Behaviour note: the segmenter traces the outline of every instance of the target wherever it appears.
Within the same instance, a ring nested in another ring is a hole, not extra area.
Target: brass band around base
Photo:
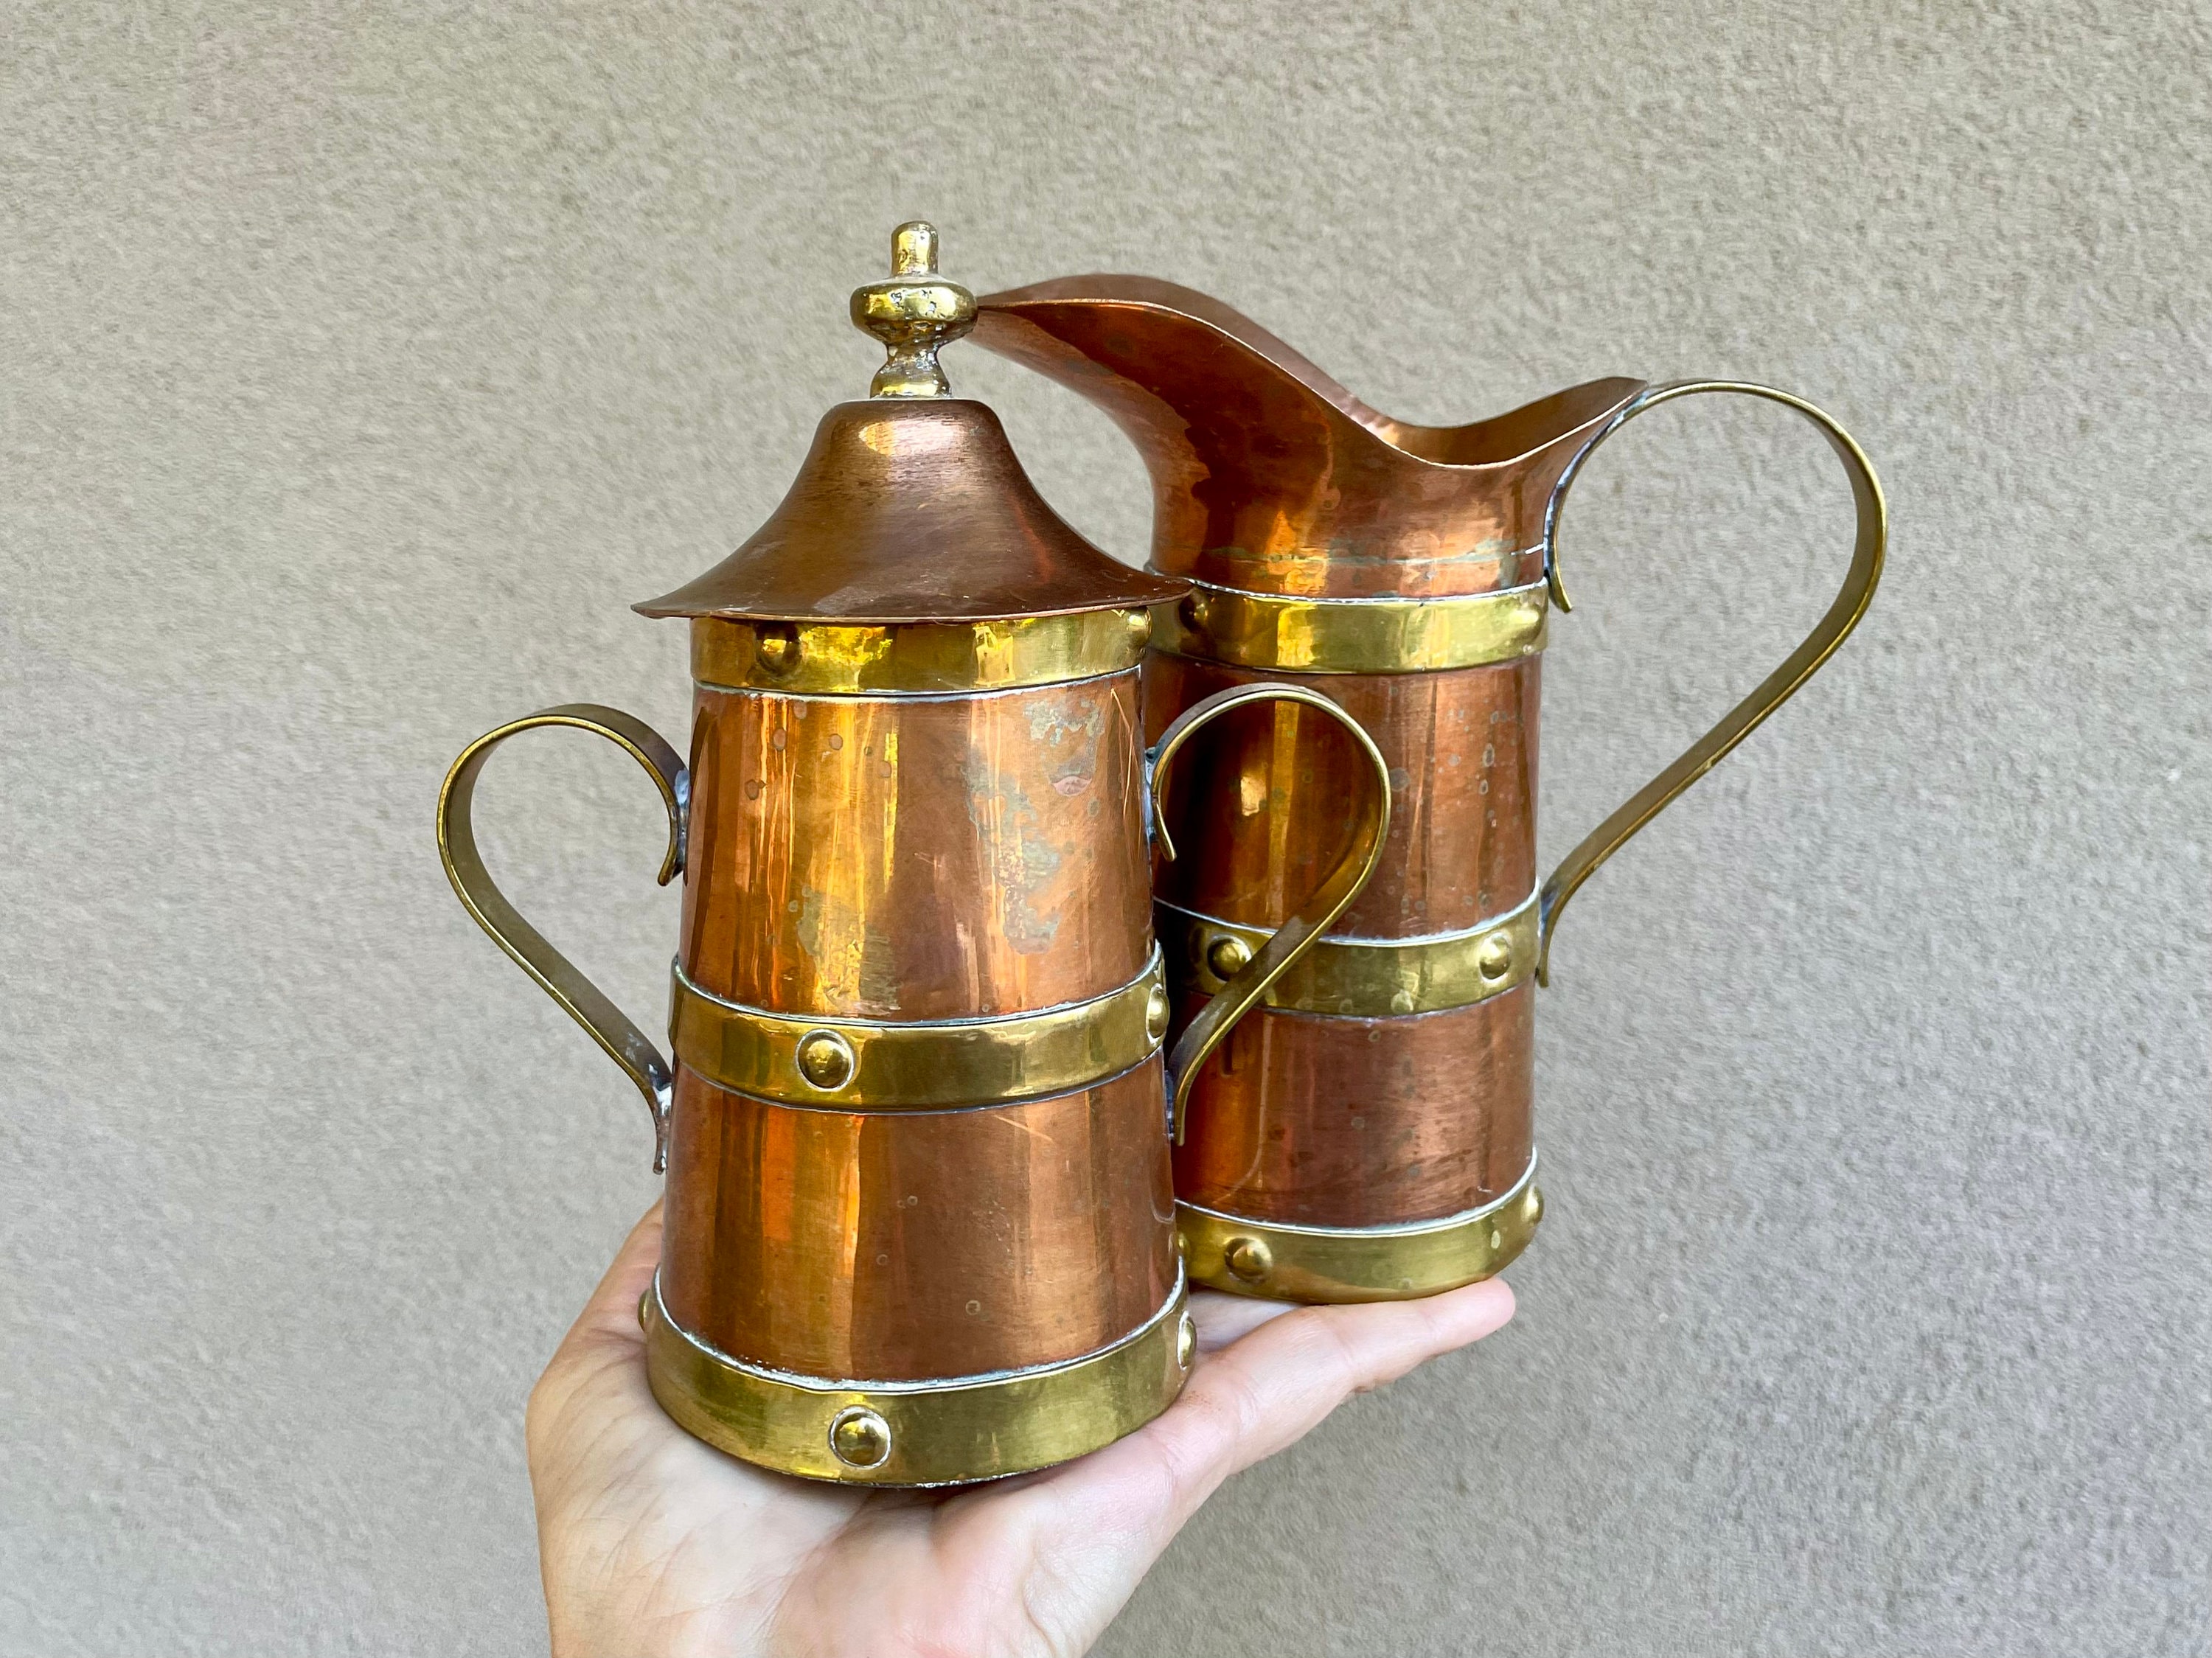
[[[1376,1017],[1429,1012],[1470,1005],[1512,989],[1530,977],[1540,955],[1538,900],[1534,894],[1515,909],[1468,930],[1401,938],[1326,936],[1271,986],[1263,1000],[1271,1006],[1311,1013]],[[1218,990],[1267,938],[1268,934],[1155,899],[1156,926],[1174,986],[1209,993]]]
[[[1337,1229],[1265,1224],[1185,1203],[1178,1204],[1178,1225],[1187,1272],[1194,1284],[1242,1295],[1314,1303],[1342,1303],[1419,1298],[1492,1277],[1516,1258],[1532,1238],[1544,1211],[1532,1158],[1528,1169],[1505,1197],[1476,1210],[1423,1224],[1367,1229]]]
[[[1046,684],[1125,671],[1136,665],[1152,631],[1152,614],[1145,609],[1107,609],[1067,614],[991,621],[861,625],[699,618],[691,630],[693,679],[709,688],[772,691],[799,695],[961,694]]]
[[[926,1382],[841,1382],[793,1376],[745,1363],[708,1347],[674,1325],[655,1286],[641,1302],[650,1386],[664,1410],[689,1433],[735,1456],[783,1473],[851,1485],[911,1487],[968,1484],[1048,1467],[1101,1448],[1150,1421],[1176,1399],[1188,1373],[1196,1339],[1180,1278],[1170,1297],[1146,1324],[1113,1345],[1070,1362],[1020,1370]]]
[[[1250,668],[1316,673],[1396,674],[1469,667],[1515,660],[1540,652],[1546,645],[1548,590],[1541,582],[1476,594],[1424,598],[1330,598],[1267,594],[1198,582],[1182,599],[1155,607],[1155,647],[1172,653]]]
[[[676,1059],[716,1087],[785,1104],[858,1112],[926,1110],[1015,1102],[1065,1093],[1122,1073],[1158,1050],[1167,1029],[1170,1011],[1158,946],[1139,978],[1101,998],[1038,1011],[991,1018],[903,1023],[811,1017],[769,1011],[723,999],[699,987],[674,963],[671,1035]]]

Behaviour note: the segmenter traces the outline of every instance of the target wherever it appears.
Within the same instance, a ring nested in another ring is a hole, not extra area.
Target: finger
[[[1296,1304],[1206,1290],[1193,1290],[1188,1303],[1198,1333],[1199,1352],[1212,1353],[1232,1344],[1267,1322],[1296,1310]]]
[[[1301,1309],[1267,1321],[1195,1370],[1184,1397],[1195,1396],[1190,1421],[1167,1424],[1213,1485],[1296,1442],[1351,1396],[1392,1382],[1424,1362],[1492,1334],[1513,1316],[1513,1291],[1499,1278],[1433,1297],[1411,1301]]]
[[[662,1204],[657,1201],[634,1226],[562,1343],[564,1350],[613,1342],[629,1349],[642,1343],[642,1333],[639,1321],[639,1302],[652,1281],[659,1260],[664,1227]]]
[[[1132,1503],[1145,1515],[1158,1551],[1227,1477],[1299,1441],[1348,1397],[1392,1382],[1421,1363],[1483,1339],[1513,1316],[1513,1293],[1498,1277],[1412,1302],[1373,1302],[1362,1307],[1303,1307],[1266,1318],[1251,1333],[1199,1360],[1180,1398],[1155,1422],[1077,1466],[1103,1484],[1098,1496],[1112,1509]]]

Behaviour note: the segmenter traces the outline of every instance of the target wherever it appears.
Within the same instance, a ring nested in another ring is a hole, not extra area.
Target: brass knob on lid
[[[970,331],[975,324],[975,301],[969,289],[943,279],[937,273],[938,234],[932,225],[917,220],[901,225],[892,237],[891,277],[862,286],[851,295],[850,313],[855,325],[881,340],[886,348],[886,361],[871,380],[872,398],[935,398],[949,396],[950,385],[937,361],[938,349]]]

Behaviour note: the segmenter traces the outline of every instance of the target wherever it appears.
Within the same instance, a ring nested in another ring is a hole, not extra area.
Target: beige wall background
[[[2212,1649],[2212,1203],[2208,1203],[2212,664],[2209,15],[2201,5],[1557,3],[406,7],[91,4],[14,5],[0,27],[0,1649],[9,1654],[531,1652],[544,1643],[519,1424],[526,1389],[626,1226],[653,1198],[647,1127],[627,1084],[462,915],[433,853],[434,791],[458,746],[506,716],[586,697],[684,728],[683,639],[625,609],[720,558],[777,500],[825,406],[862,392],[874,357],[842,313],[905,216],[943,227],[950,272],[978,289],[1098,268],[1159,274],[1224,296],[1396,414],[1468,420],[1598,374],[1735,374],[1800,390],[1852,426],[1883,471],[1896,519],[1890,574],[1868,623],[1826,675],[1585,890],[1542,1001],[1540,1102],[1551,1213],[1503,1335],[1366,1400],[1220,1495],[1164,1559],[1103,1644],[1107,1654],[2202,1654]],[[1848,496],[1823,447],[1781,410],[1698,401],[1638,423],[1578,488],[1564,550],[1579,602],[1549,658],[1542,816],[1553,856],[1777,660],[1822,609],[1847,558]],[[509,890],[633,1010],[658,1017],[676,909],[651,884],[659,807],[612,750],[544,739],[495,766],[480,811]],[[1119,434],[1069,395],[959,347],[955,385],[997,405],[1044,492],[1105,546],[1141,558],[1149,501]]]

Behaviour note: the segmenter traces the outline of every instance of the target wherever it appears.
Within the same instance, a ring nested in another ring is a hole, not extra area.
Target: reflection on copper
[[[635,607],[647,616],[725,616],[858,623],[1012,617],[1146,604],[1176,596],[1183,586],[1120,563],[1082,537],[1045,504],[1020,466],[994,412],[975,401],[945,398],[844,403],[827,411],[797,479],[769,520],[729,557],[679,590]]]
[[[1395,938],[1461,930],[1510,909],[1535,885],[1534,817],[1540,659],[1439,673],[1379,676],[1268,674],[1155,653],[1144,666],[1146,726],[1154,737],[1181,709],[1218,689],[1263,677],[1307,684],[1334,698],[1368,730],[1393,769],[1392,821],[1382,863],[1374,879],[1334,931],[1338,934]],[[1342,836],[1340,803],[1357,783],[1359,762],[1350,744],[1323,720],[1263,708],[1241,712],[1194,739],[1203,746],[1169,805],[1176,841],[1200,850],[1161,872],[1159,896],[1226,920],[1267,927],[1282,919],[1284,896],[1301,893]]]
[[[1137,976],[1151,950],[1135,672],[1013,691],[953,698],[793,697],[699,690],[691,772],[696,797],[716,809],[694,811],[685,901],[684,961],[694,982],[726,999],[781,1012],[909,1020],[959,1018],[1036,1010],[1105,994]]]
[[[1544,507],[1572,455],[1643,387],[1632,379],[1595,380],[1492,419],[1447,428],[1415,425],[1376,412],[1263,328],[1208,296],[1150,278],[1097,275],[1039,284],[982,299],[974,339],[1066,384],[1108,411],[1138,446],[1156,490],[1152,564],[1162,572],[1260,593],[1337,598],[1436,598],[1521,586],[1541,580]],[[1175,1158],[1180,1197],[1259,1220],[1358,1228],[1443,1218],[1500,1197],[1522,1175],[1530,1154],[1532,985],[1472,1006],[1377,1020],[1267,1011],[1249,1017],[1198,1082],[1188,1141]],[[1453,931],[1514,909],[1534,892],[1539,658],[1438,672],[1273,674],[1322,689],[1363,722],[1390,762],[1395,792],[1391,832],[1382,869],[1336,932],[1392,938]],[[1341,795],[1352,757],[1336,734],[1293,713],[1254,713],[1216,732],[1172,806],[1176,838],[1200,850],[1166,872],[1164,897],[1247,926],[1272,926],[1340,820],[1316,806]],[[1152,732],[1207,692],[1262,675],[1155,652],[1145,665],[1145,716]]]
[[[1490,420],[1447,428],[1413,425],[1373,410],[1282,342],[1218,301],[1169,282],[1131,276],[1085,276],[1037,284],[981,299],[974,340],[1074,388],[1110,414],[1136,444],[1153,478],[1156,505],[1152,561],[1161,571],[1261,592],[1337,596],[1458,594],[1516,586],[1537,577],[1527,555],[1540,545],[1545,501],[1575,450],[1643,386],[1626,378],[1592,381]]]
[[[1533,982],[1470,1006],[1402,1017],[1364,1019],[1260,1010],[1241,1023],[1194,1093],[1187,1143],[1174,1153],[1176,1194],[1189,1202],[1266,1222],[1364,1228],[1445,1218],[1502,1197],[1526,1171],[1532,1152]]]
[[[1161,1061],[1158,1057],[1092,1089],[1025,1104],[922,1114],[860,1114],[781,1106],[720,1090],[679,1070],[661,1277],[666,1306],[681,1326],[728,1355],[808,1376],[885,1381],[963,1376],[1077,1357],[1128,1334],[1164,1303],[1176,1278]]]

